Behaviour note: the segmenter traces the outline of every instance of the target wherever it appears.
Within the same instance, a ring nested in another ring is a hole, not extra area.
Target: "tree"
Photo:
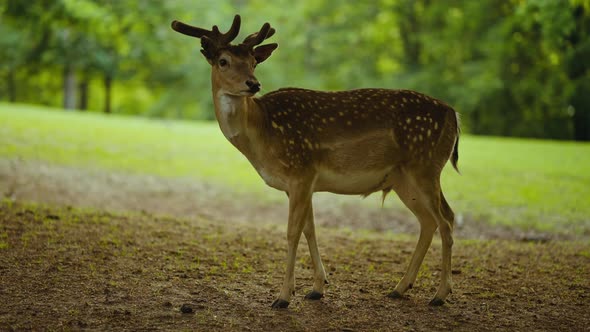
[[[168,1],[112,0],[46,0],[28,1],[8,0],[0,3],[0,73],[6,78],[0,82],[1,98],[69,107],[154,116],[211,119],[210,77],[203,71],[198,41],[175,34],[169,26],[173,18],[199,25],[218,24],[222,29],[229,25],[234,14],[239,13],[244,17],[240,40],[269,20],[278,30],[272,41],[281,44],[271,59],[257,69],[265,92],[287,86],[334,90],[367,87],[407,88],[421,91],[446,101],[463,113],[464,127],[475,134],[504,135],[588,140],[590,128],[589,85],[590,3],[586,0],[476,0],[386,0],[351,2],[342,0],[262,1],[229,0],[216,2],[186,0]]]

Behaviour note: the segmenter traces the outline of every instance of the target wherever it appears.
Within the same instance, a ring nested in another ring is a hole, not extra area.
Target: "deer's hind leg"
[[[324,285],[328,283],[325,270],[320,256],[315,233],[314,217],[313,212],[313,207],[310,207],[305,225],[303,231],[307,241],[314,270],[314,282],[312,291],[305,295],[305,299],[318,300],[324,296]]]
[[[395,288],[388,296],[394,298],[400,298],[408,289],[412,288],[425,255],[431,244],[435,230],[440,227],[441,236],[443,245],[442,274],[441,284],[435,297],[429,304],[434,305],[442,305],[451,288],[450,270],[452,239],[452,226],[442,214],[449,215],[450,208],[447,203],[448,210],[442,211],[441,203],[444,198],[440,189],[439,174],[419,174],[401,171],[396,177],[393,188],[404,203],[417,218],[420,224],[420,236],[406,272]]]
[[[452,236],[454,224],[454,214],[447,202],[441,190],[440,193],[441,200],[440,209],[441,218],[439,218],[439,230],[442,242],[442,260],[441,283],[434,298],[430,303],[432,305],[440,305],[444,304],[444,301],[448,294],[452,292],[452,271],[451,264],[452,248],[454,241]]]

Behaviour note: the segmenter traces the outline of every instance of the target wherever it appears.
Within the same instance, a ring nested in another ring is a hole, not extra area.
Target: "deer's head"
[[[260,90],[260,84],[254,75],[256,65],[266,60],[279,45],[275,43],[257,46],[266,39],[272,36],[276,31],[266,22],[259,31],[246,37],[243,42],[237,45],[232,45],[231,42],[235,39],[239,32],[241,20],[239,15],[236,15],[230,29],[225,33],[221,33],[216,25],[210,30],[194,27],[178,21],[172,21],[172,28],[176,31],[189,36],[200,38],[202,47],[201,52],[212,67],[212,77],[214,84],[218,86],[223,93],[236,96],[252,96]]]

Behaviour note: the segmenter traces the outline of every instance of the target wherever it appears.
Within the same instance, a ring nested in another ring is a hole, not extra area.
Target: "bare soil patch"
[[[440,245],[436,240],[428,254],[415,286],[404,300],[392,300],[385,297],[402,275],[414,246],[414,239],[385,232],[342,230],[322,226],[318,232],[320,247],[331,281],[325,298],[316,302],[304,300],[303,296],[311,287],[311,263],[303,240],[296,269],[297,293],[288,310],[272,310],[270,306],[280,287],[286,248],[283,228],[274,224],[234,225],[216,223],[204,218],[157,217],[150,214],[116,214],[98,211],[33,206],[4,200],[0,208],[0,330],[184,330],[373,331],[419,331],[442,330],[478,331],[515,330],[587,331],[590,321],[588,300],[590,296],[590,248],[587,242],[553,241],[538,243],[507,240],[460,240],[456,242],[454,256],[454,292],[445,306],[433,308],[427,305],[437,286],[439,277]]]

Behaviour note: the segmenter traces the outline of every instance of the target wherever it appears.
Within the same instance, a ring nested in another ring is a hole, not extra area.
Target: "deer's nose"
[[[260,91],[260,83],[256,80],[248,80],[247,79],[246,84],[249,88],[251,92],[255,93],[259,91]]]

